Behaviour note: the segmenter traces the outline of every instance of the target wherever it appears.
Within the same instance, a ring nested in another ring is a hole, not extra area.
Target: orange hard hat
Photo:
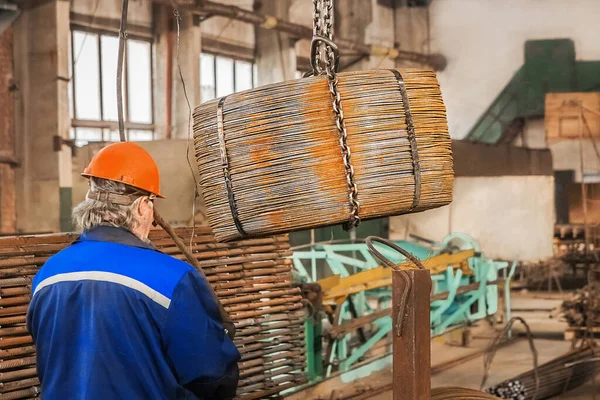
[[[140,146],[131,142],[119,142],[107,146],[100,150],[92,159],[87,167],[81,175],[87,178],[94,177],[120,182],[153,194],[160,198],[164,198],[160,193],[160,180],[158,167],[148,152]]]

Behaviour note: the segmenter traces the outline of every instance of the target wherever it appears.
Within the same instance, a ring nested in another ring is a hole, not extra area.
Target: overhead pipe
[[[294,38],[301,39],[311,39],[313,34],[312,28],[280,19],[273,16],[260,14],[253,11],[243,9],[237,6],[217,3],[212,1],[198,0],[185,0],[177,2],[177,6],[205,17],[220,16],[252,24],[267,29],[274,29],[287,34]],[[350,50],[354,54],[369,56],[387,57],[400,61],[410,61],[428,65],[437,71],[443,70],[447,64],[446,56],[438,53],[432,54],[426,54],[402,50],[394,47],[387,47],[358,43],[345,39],[336,37],[335,42],[341,49]],[[167,0],[153,0],[164,4]]]

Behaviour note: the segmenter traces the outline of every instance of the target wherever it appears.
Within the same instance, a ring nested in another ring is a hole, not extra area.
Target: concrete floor
[[[513,316],[521,316],[527,321],[533,331],[540,364],[548,361],[570,350],[571,343],[563,340],[563,333],[566,325],[554,319],[549,318],[550,311],[561,303],[561,296],[556,294],[523,292],[515,292],[512,297]],[[486,387],[502,381],[532,368],[532,359],[527,340],[519,340],[514,343],[501,349],[497,352],[492,365]],[[483,368],[483,357],[479,356],[471,360],[443,371],[432,376],[432,387],[459,386],[478,389],[481,381]],[[462,357],[488,343],[490,339],[485,333],[476,334],[469,348],[448,345],[435,340],[432,344],[432,366],[448,360]],[[600,399],[600,376],[595,384],[591,382],[577,389],[557,397],[557,399],[583,400]],[[392,399],[392,392],[386,392],[369,399],[374,400],[387,400]],[[522,329],[515,324],[516,331]]]

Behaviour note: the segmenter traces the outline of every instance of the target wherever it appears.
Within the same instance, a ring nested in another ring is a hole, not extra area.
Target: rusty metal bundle
[[[564,301],[560,308],[561,317],[568,323],[570,327],[577,327],[593,330],[600,325],[600,281],[592,281],[587,285],[573,293],[570,298]]]
[[[242,355],[240,366],[239,398],[247,400],[264,398],[305,382],[304,369],[305,364],[303,318],[300,289],[291,287],[291,261],[286,258],[290,254],[288,236],[280,236],[238,241],[225,244],[216,242],[210,230],[204,227],[175,229],[177,235],[187,243],[191,243],[191,249],[223,305],[235,324],[237,332],[234,342]],[[0,238],[0,400],[34,398],[40,391],[35,365],[35,349],[25,325],[25,317],[31,294],[31,284],[33,276],[47,259],[70,244],[78,236],[74,234],[57,234]],[[180,259],[185,259],[171,238],[162,230],[151,231],[150,239],[159,250]]]
[[[197,107],[194,114],[194,134],[196,155],[209,222],[218,240],[230,240],[248,236],[261,236],[351,221],[419,211],[445,205],[451,201],[453,186],[453,162],[445,108],[435,73],[431,71],[407,69],[341,73],[335,76],[335,89],[327,76],[321,75],[269,85],[220,98]],[[334,88],[340,98],[332,95]]]

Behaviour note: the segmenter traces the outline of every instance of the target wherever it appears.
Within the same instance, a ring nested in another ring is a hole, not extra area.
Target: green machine
[[[390,353],[391,346],[385,338],[392,330],[391,305],[391,268],[381,267],[361,239],[348,242],[325,242],[296,248],[292,256],[296,282],[302,282],[305,294],[312,291],[313,313],[306,321],[307,362],[309,377],[312,382],[327,378],[337,372],[353,371],[357,378],[363,373],[354,371],[357,364],[372,358],[378,362],[369,363],[368,369],[381,369],[387,364],[381,356]],[[476,241],[467,235],[455,232],[437,244],[421,239],[393,241],[398,245],[416,256],[430,272],[433,285],[431,296],[431,336],[438,336],[456,327],[468,325],[496,314],[500,306],[500,294],[503,287],[506,318],[510,318],[510,281],[514,273],[516,262],[495,261],[484,257]],[[404,257],[390,249],[378,247],[381,253],[395,263],[399,264],[406,261]],[[315,298],[320,305],[315,306]]]

